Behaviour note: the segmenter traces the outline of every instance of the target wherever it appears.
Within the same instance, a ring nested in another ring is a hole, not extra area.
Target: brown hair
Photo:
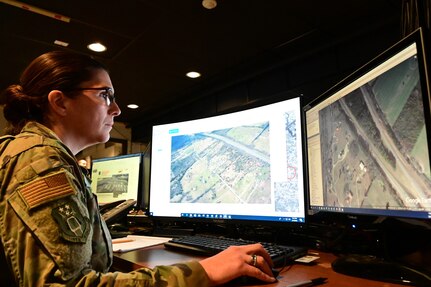
[[[85,81],[91,80],[94,70],[101,69],[107,70],[101,63],[88,56],[65,51],[52,51],[39,56],[30,63],[21,75],[19,84],[9,86],[4,92],[5,104],[3,113],[5,118],[8,122],[6,133],[11,134],[15,134],[19,133],[24,125],[29,121],[43,122],[46,109],[48,94],[53,90],[59,90],[64,92],[71,91],[79,86],[79,84]]]

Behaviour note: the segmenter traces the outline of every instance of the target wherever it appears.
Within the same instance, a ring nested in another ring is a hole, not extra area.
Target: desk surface
[[[295,264],[286,268],[280,273],[277,283],[262,285],[259,286],[276,287],[274,286],[284,287],[291,284],[318,277],[324,277],[328,278],[327,283],[320,286],[331,287],[356,287],[360,286],[375,287],[406,287],[405,285],[401,285],[369,280],[348,276],[334,272],[331,267],[331,262],[337,257],[329,253],[319,252],[320,259],[313,265],[309,265]],[[163,244],[155,246],[123,253],[115,253],[114,258],[113,269],[116,270],[126,272],[142,267],[153,267],[159,265],[170,265],[175,263],[201,259],[205,257],[196,256],[164,249]]]

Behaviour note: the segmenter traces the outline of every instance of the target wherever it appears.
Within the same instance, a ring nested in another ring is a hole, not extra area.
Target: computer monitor
[[[309,193],[309,207],[312,213],[332,213],[341,219],[344,213],[359,220],[363,217],[370,216],[381,221],[385,218],[396,218],[426,220],[431,218],[430,139],[431,132],[429,79],[424,39],[422,30],[418,30],[386,51],[309,104],[305,106],[306,146],[307,153],[306,167],[307,189]],[[394,237],[386,240],[396,240]]]
[[[303,186],[301,108],[299,97],[230,113],[188,121],[153,126],[152,137],[150,196],[149,213],[151,217],[187,220],[202,222],[208,221],[229,223],[238,221],[260,223],[289,223],[300,224],[306,222],[305,202]]]
[[[97,195],[99,204],[102,205],[118,201],[132,199],[136,200],[138,204],[142,201],[141,197],[143,193],[141,190],[142,188],[142,154],[139,153],[124,155],[97,159],[93,159],[91,177],[92,181],[91,185],[93,193]]]
[[[311,210],[323,211],[419,218],[431,218],[430,129],[429,94],[425,57],[420,33],[415,33],[384,53],[337,86],[320,97],[305,108],[307,159],[307,164]]]

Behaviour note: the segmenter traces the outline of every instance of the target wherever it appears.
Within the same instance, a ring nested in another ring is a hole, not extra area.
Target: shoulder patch
[[[32,209],[44,203],[67,196],[75,194],[75,191],[72,186],[65,172],[64,171],[36,179],[27,184],[23,185],[18,191],[21,197],[24,201],[29,209]]]
[[[89,234],[90,230],[90,220],[81,214],[77,205],[74,201],[69,201],[60,206],[57,207],[52,210],[51,213],[60,228],[60,234],[65,240],[77,243],[85,243]]]

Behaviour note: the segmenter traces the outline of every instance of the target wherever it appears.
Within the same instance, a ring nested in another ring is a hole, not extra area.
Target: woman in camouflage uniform
[[[34,60],[23,73],[19,85],[12,85],[5,90],[4,115],[9,125],[7,135],[0,139],[0,244],[0,266],[7,264],[9,272],[2,270],[1,274],[9,274],[13,285],[22,286],[211,286],[224,283],[242,275],[254,277],[267,282],[275,281],[271,273],[269,256],[260,244],[229,248],[217,255],[198,262],[190,262],[165,266],[158,266],[153,269],[142,268],[129,273],[108,273],[112,260],[112,242],[105,223],[101,218],[95,196],[91,192],[89,183],[77,164],[75,156],[78,152],[91,145],[108,141],[114,118],[120,114],[120,109],[115,102],[113,86],[107,71],[100,63],[89,57],[62,51],[54,51],[42,55]],[[258,255],[253,261],[253,255]]]

